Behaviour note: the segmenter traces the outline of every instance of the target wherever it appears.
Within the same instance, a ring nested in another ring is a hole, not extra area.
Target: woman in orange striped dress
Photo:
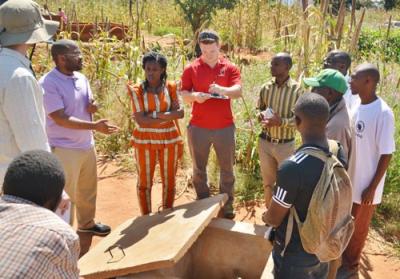
[[[159,163],[163,189],[162,194],[162,203],[163,209],[172,208],[175,194],[175,180],[178,160],[181,156],[183,151],[183,142],[177,121],[178,118],[183,118],[184,114],[183,110],[179,104],[176,85],[174,82],[168,81],[166,72],[167,66],[167,59],[162,55],[155,52],[149,52],[143,56],[142,64],[145,74],[145,80],[140,84],[128,84],[128,92],[131,98],[132,106],[135,120],[137,124],[133,132],[132,139],[132,144],[135,149],[135,154],[137,163],[138,177],[137,192],[142,216],[151,213],[151,190],[153,183],[153,178],[156,164]]]

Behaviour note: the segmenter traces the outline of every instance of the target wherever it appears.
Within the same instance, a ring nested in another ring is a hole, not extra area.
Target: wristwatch
[[[153,119],[157,119],[157,112],[155,111],[152,112],[152,117]]]

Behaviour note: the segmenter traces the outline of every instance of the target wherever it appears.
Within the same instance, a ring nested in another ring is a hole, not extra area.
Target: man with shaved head
[[[262,86],[258,99],[259,119],[263,128],[259,141],[258,149],[260,160],[260,165],[263,182],[266,207],[268,207],[270,203],[275,182],[277,169],[281,162],[293,154],[294,150],[295,126],[295,121],[293,111],[294,106],[301,93],[300,85],[289,77],[289,72],[292,66],[292,57],[287,53],[278,53],[272,58],[270,71],[273,79]]]
[[[358,272],[361,255],[368,233],[370,222],[373,216],[376,206],[381,203],[383,193],[386,171],[389,165],[392,155],[395,150],[394,131],[395,133],[394,116],[392,111],[383,99],[376,94],[376,89],[380,79],[380,75],[376,66],[372,64],[366,63],[357,67],[355,71],[351,76],[350,86],[353,94],[358,94],[361,100],[361,104],[355,109],[352,119],[352,147],[349,166],[349,174],[353,187],[353,205],[352,214],[355,219],[355,230],[348,246],[343,254],[342,261],[342,266],[339,270],[338,274],[338,278],[358,278]]]
[[[81,51],[76,43],[70,40],[59,40],[52,45],[51,53],[56,67],[39,80],[45,92],[44,97],[44,105],[47,116],[46,123],[46,131],[52,151],[60,160],[64,168],[66,176],[66,183],[65,190],[69,195],[74,209],[76,209],[78,232],[87,232],[102,236],[107,235],[110,231],[110,227],[94,221],[96,205],[97,181],[96,156],[94,145],[93,131],[109,134],[116,132],[118,127],[111,125],[104,119],[93,122],[92,115],[98,110],[93,100],[93,95],[88,81],[84,75],[78,72],[82,69],[83,64]],[[71,211],[71,224],[74,217],[74,210]]]
[[[346,78],[348,83],[350,79],[348,75],[348,71],[351,65],[351,59],[350,55],[346,52],[339,50],[333,50],[327,54],[324,60],[324,69],[334,69],[340,71]],[[360,98],[356,95],[352,95],[350,87],[349,85],[346,92],[343,96],[349,113],[360,103]]]
[[[304,93],[298,100],[294,108],[295,124],[301,135],[302,145],[294,154],[283,162],[278,170],[276,186],[273,197],[267,212],[263,215],[263,219],[266,224],[275,228],[275,237],[273,241],[272,255],[274,262],[274,278],[279,279],[293,278],[302,279],[321,279],[326,278],[328,271],[328,263],[321,262],[316,255],[306,252],[303,246],[297,225],[297,222],[293,222],[293,229],[291,234],[287,235],[290,209],[294,208],[301,222],[305,221],[312,196],[320,178],[325,164],[322,160],[306,153],[307,149],[319,150],[329,154],[329,146],[325,131],[329,116],[329,103],[321,96],[314,93]],[[338,158],[344,165],[343,149],[339,145]]]

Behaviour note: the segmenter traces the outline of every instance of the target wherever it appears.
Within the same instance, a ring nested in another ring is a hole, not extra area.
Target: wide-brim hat
[[[53,37],[59,26],[59,22],[44,19],[41,15],[39,5],[31,0],[9,0],[0,6],[0,46],[8,46],[20,44],[33,44],[47,41]]]

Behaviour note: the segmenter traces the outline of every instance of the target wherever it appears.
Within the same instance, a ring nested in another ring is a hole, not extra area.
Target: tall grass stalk
[[[237,100],[232,103],[237,128],[236,145],[237,198],[242,199],[257,199],[262,197],[262,189],[257,148],[257,136],[261,129],[256,120],[256,103],[261,85],[271,78],[266,58],[279,51],[288,51],[293,56],[294,64],[291,74],[294,79],[300,80],[305,76],[313,75],[321,69],[323,57],[331,49],[339,48],[353,53],[353,67],[365,60],[378,64],[383,78],[379,88],[380,94],[393,108],[396,119],[400,119],[399,97],[396,92],[400,86],[400,66],[390,61],[392,57],[385,53],[389,45],[380,43],[365,52],[360,51],[360,37],[366,29],[377,29],[388,17],[386,13],[379,11],[356,11],[356,0],[352,0],[352,11],[346,11],[342,0],[337,16],[330,13],[330,0],[322,0],[319,6],[309,6],[305,11],[301,6],[287,7],[278,2],[255,0],[241,0],[233,11],[220,10],[210,23],[212,28],[218,31],[223,41],[229,45],[229,56],[241,66],[244,96],[243,101]],[[54,0],[49,3],[51,10],[56,11],[58,7],[63,7],[71,19],[89,22],[122,22],[129,26],[129,35],[134,41],[118,41],[108,37],[106,30],[99,30],[92,41],[88,43],[79,43],[84,53],[84,72],[89,78],[95,95],[100,102],[101,108],[98,117],[107,118],[122,128],[120,134],[110,137],[96,136],[98,151],[111,156],[129,153],[129,140],[134,124],[131,118],[131,110],[126,90],[126,83],[129,79],[136,83],[142,79],[141,57],[146,50],[155,48],[167,55],[169,61],[168,74],[171,79],[179,79],[184,67],[189,61],[187,54],[193,45],[185,45],[185,37],[192,39],[192,34],[182,15],[171,0],[140,1],[139,9],[134,6],[130,15],[128,0],[87,0],[83,1],[67,0]],[[383,231],[395,241],[400,240],[400,219],[398,214],[400,202],[400,155],[397,151],[393,156],[388,173],[383,203],[378,209],[378,217],[375,221]],[[42,45],[38,48],[34,63],[39,74],[50,70],[53,66],[48,47]],[[173,47],[166,47],[157,43],[147,43],[154,30],[167,30],[163,35],[172,30],[181,30],[181,32],[169,32],[175,34]],[[240,65],[243,49],[252,49],[253,53],[263,52],[263,58]],[[388,41],[396,36],[393,30],[385,27],[382,41]],[[215,157],[212,157],[211,167],[212,179],[217,180]],[[396,145],[400,146],[400,122],[396,121]],[[186,106],[186,114],[183,124],[188,122],[190,109]],[[393,19],[400,15],[398,11],[392,11]],[[67,32],[60,35],[69,38],[72,34]],[[390,49],[391,53],[396,54],[397,49]]]

